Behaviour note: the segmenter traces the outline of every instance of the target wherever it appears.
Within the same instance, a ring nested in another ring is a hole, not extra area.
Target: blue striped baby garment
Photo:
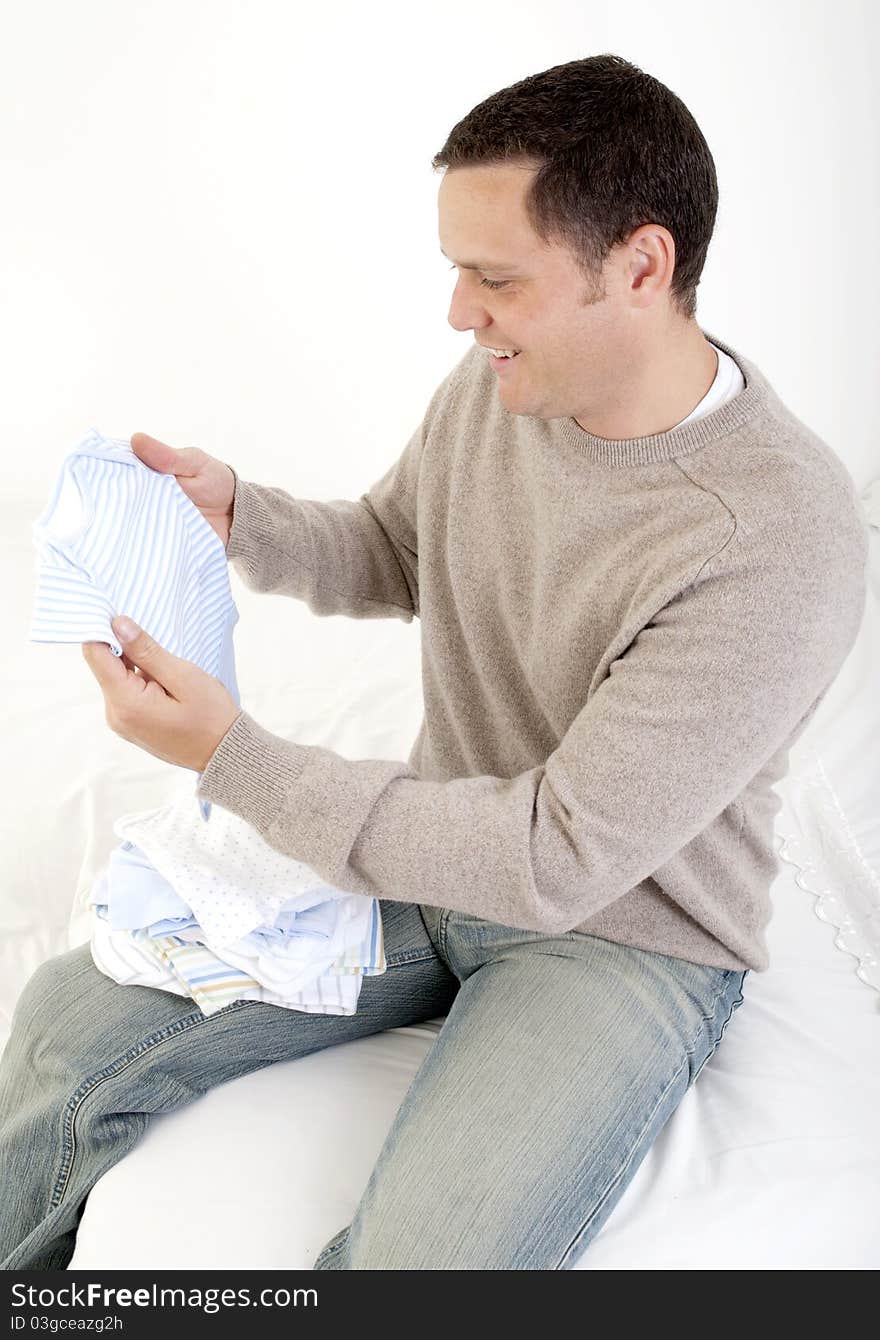
[[[63,460],[50,500],[32,528],[39,559],[29,639],[34,642],[106,642],[117,657],[123,654],[110,622],[117,614],[127,614],[166,650],[193,663],[222,681],[239,706],[232,635],[239,616],[231,592],[226,554],[222,541],[172,475],[156,472],[139,460],[127,441],[104,438],[94,426]],[[210,816],[210,801],[199,800],[204,819]]]

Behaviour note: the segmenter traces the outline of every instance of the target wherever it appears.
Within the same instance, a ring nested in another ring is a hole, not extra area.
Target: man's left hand
[[[114,732],[164,761],[202,773],[215,750],[241,710],[221,681],[185,659],[172,655],[130,620],[118,616],[112,620],[113,630],[123,647],[123,657],[116,657],[105,642],[83,642],[83,654],[104,693],[107,723]]]

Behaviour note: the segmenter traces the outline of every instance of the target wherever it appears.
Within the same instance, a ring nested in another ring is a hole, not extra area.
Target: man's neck
[[[694,322],[692,327],[681,340],[663,342],[661,355],[653,355],[640,365],[630,365],[630,376],[621,378],[621,396],[599,424],[595,419],[588,424],[574,419],[586,432],[610,440],[621,440],[656,435],[669,431],[688,417],[705,396],[714,382],[719,362],[717,351]]]

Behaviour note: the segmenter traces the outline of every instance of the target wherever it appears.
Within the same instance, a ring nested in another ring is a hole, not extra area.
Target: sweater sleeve
[[[560,934],[586,921],[653,873],[709,826],[775,753],[796,737],[833,681],[854,642],[864,606],[867,536],[816,536],[804,526],[769,525],[739,530],[639,632],[571,723],[557,747],[544,762],[510,778],[486,775],[441,781],[421,780],[405,762],[345,759],[329,749],[287,741],[266,731],[244,711],[235,720],[202,774],[198,792],[250,822],[276,850],[306,862],[336,888],[392,900],[422,902],[549,934]]]
[[[356,501],[343,500],[321,501],[295,499],[282,489],[244,481],[230,464],[235,478],[233,516],[226,556],[251,590],[282,594],[304,600],[315,615],[345,615],[356,618],[397,617],[408,623],[419,614],[418,556],[418,490],[421,461],[426,438],[458,368],[454,368],[435,390],[420,426],[415,430],[400,457],[372,487]]]

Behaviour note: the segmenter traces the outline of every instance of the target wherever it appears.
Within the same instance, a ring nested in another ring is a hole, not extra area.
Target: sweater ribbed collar
[[[628,439],[606,439],[592,434],[580,427],[572,416],[551,421],[561,434],[563,440],[593,462],[609,466],[634,466],[665,461],[691,453],[726,435],[754,417],[767,407],[774,392],[756,365],[730,346],[701,327],[702,332],[706,339],[729,355],[740,368],[746,385],[733,398],[702,417],[689,421],[663,433]]]

